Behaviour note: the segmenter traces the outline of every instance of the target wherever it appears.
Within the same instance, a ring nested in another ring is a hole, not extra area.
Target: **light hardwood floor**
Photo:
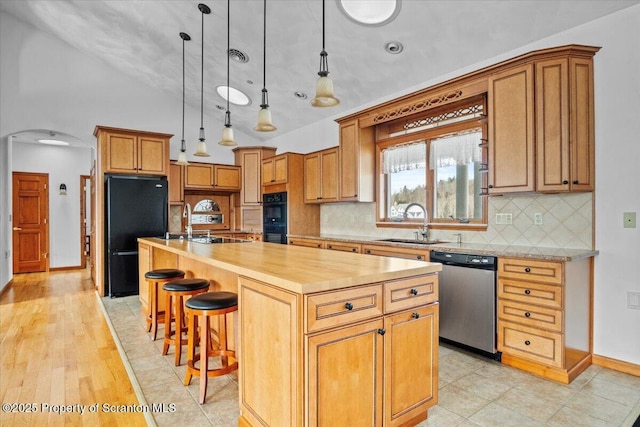
[[[0,296],[0,385],[3,408],[0,414],[0,424],[5,426],[16,425],[42,426],[47,425],[84,425],[143,426],[147,424],[142,413],[132,411],[139,410],[139,403],[105,318],[88,272],[73,271],[14,275],[13,283]],[[84,407],[84,414],[79,413]]]

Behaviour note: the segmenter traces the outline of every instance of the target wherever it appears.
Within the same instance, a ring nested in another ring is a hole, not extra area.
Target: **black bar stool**
[[[226,314],[238,310],[238,295],[231,292],[207,292],[192,297],[185,302],[185,310],[187,314],[188,330],[188,343],[186,376],[184,382],[185,386],[189,385],[193,375],[200,375],[199,403],[204,404],[206,395],[208,377],[215,377],[225,375],[238,369],[238,364],[235,352],[227,349],[226,328]],[[219,343],[215,346],[211,335],[210,320],[212,316],[219,316]],[[220,356],[222,368],[208,369],[208,358]],[[198,325],[200,329],[199,336],[199,355],[195,352],[197,331]],[[196,361],[200,361],[199,368],[195,366]],[[233,363],[229,364],[229,358],[233,358]]]
[[[187,344],[187,340],[182,340],[182,334],[187,332],[186,323],[184,317],[184,305],[185,297],[194,296],[208,291],[209,287],[209,281],[205,279],[196,278],[175,280],[164,284],[163,286],[166,296],[164,323],[165,325],[163,355],[167,354],[171,344],[175,345],[175,366],[179,366],[181,357],[182,344]],[[172,331],[171,325],[172,319],[175,324],[175,331]]]
[[[148,295],[150,307],[150,312],[146,320],[147,325],[146,331],[151,333],[151,338],[155,341],[157,333],[157,329],[160,312],[158,310],[158,297],[159,285],[175,280],[184,278],[185,272],[178,269],[157,269],[146,272],[145,274],[145,278],[149,284],[149,290]]]

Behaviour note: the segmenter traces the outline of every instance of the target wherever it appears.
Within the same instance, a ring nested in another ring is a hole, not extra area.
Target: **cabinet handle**
[[[275,182],[275,179],[271,179],[273,180],[270,180],[270,182]]]
[[[386,332],[386,330],[382,328],[380,328],[376,331],[381,335],[384,335]]]
[[[332,245],[328,245],[327,247],[328,249],[332,249]],[[320,247],[320,245],[317,246]]]
[[[525,317],[529,318],[531,315],[531,313],[529,312],[525,312]]]
[[[411,294],[413,295],[417,295],[418,293],[417,289],[413,288],[410,291]]]
[[[317,248],[321,248],[321,244],[319,242],[317,245]]]
[[[563,183],[565,185],[569,184],[569,181],[568,180],[564,180]]]
[[[365,251],[366,254],[371,254],[371,250],[368,249],[366,250]]]
[[[412,313],[411,317],[414,319],[419,319],[420,316],[419,313],[415,312],[413,313]]]
[[[528,295],[532,292],[528,289],[527,289],[523,292],[527,295]]]
[[[495,187],[491,184],[489,184],[488,187],[488,188],[492,189],[490,188],[494,188]]]
[[[358,250],[356,248],[352,248],[352,252],[356,252]]]
[[[417,255],[417,260],[422,260],[423,258],[423,256],[421,255]]]
[[[527,273],[531,272],[531,269],[528,267],[526,267],[524,271]]]
[[[573,183],[574,184],[579,184],[579,181],[578,180],[574,180]]]
[[[321,200],[324,198],[322,197],[317,197],[317,200]]]
[[[349,302],[348,301],[345,305],[345,308],[350,311],[353,309],[353,304]]]
[[[528,346],[531,344],[529,340],[527,340],[523,343]]]

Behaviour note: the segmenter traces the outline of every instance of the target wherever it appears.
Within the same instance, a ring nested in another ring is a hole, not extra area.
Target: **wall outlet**
[[[639,309],[640,311],[640,292],[636,292],[628,291],[627,294],[627,304],[628,308],[633,309]]]
[[[534,214],[534,224],[537,225],[542,225],[543,223],[543,219],[542,214],[541,212],[537,212],[535,213]]]
[[[623,215],[623,227],[626,228],[636,228],[636,212],[624,212]]]
[[[499,225],[507,225],[512,224],[512,214],[510,213],[496,213],[496,224]]]

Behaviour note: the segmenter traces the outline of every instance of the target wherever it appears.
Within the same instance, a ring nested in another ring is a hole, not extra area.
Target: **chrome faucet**
[[[188,239],[192,239],[193,235],[192,222],[192,218],[191,207],[189,203],[186,203],[183,212],[183,218],[187,218],[187,222],[186,229],[187,237]]]

